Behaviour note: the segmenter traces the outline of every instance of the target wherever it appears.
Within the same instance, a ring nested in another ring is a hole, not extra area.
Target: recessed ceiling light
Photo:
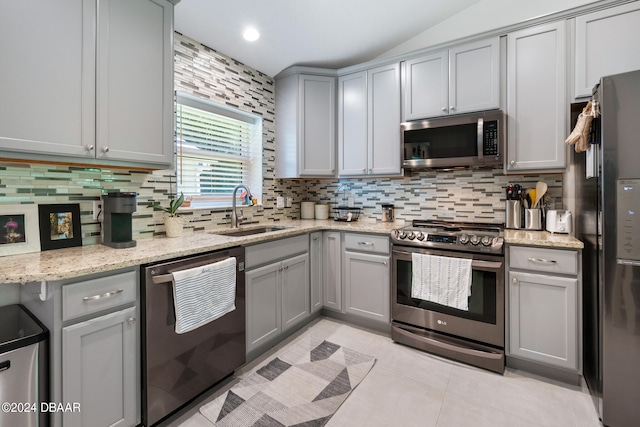
[[[245,40],[249,41],[253,41],[257,40],[260,36],[259,32],[254,28],[249,28],[244,31],[243,36]]]

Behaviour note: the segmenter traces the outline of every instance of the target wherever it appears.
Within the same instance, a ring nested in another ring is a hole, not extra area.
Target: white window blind
[[[177,145],[177,177],[178,191],[193,197],[192,203],[214,206],[230,205],[232,190],[241,183],[250,188],[253,196],[261,197],[262,133],[262,122],[260,117],[185,94],[178,93],[176,119]]]

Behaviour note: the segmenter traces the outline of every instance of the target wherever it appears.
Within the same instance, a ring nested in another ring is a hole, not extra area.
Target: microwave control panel
[[[498,121],[488,121],[484,123],[484,127],[483,131],[484,135],[483,142],[483,156],[495,156],[499,155],[498,140],[499,137],[498,132]]]

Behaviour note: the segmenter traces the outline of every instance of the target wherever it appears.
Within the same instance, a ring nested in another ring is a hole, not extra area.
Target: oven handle
[[[497,270],[501,269],[503,265],[503,261],[491,261],[479,260],[473,259],[471,264],[472,268],[477,267],[475,268],[480,268],[493,270]],[[410,252],[395,250],[394,248],[393,253],[396,254],[411,256],[412,253]]]
[[[450,344],[420,335],[415,334],[393,325],[392,327],[395,332],[409,339],[422,341],[430,345],[446,350],[466,354],[470,356],[493,360],[499,360],[504,356],[499,353],[493,353]]]

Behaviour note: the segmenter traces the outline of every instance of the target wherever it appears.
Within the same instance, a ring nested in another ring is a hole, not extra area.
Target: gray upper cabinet
[[[506,171],[516,173],[531,171],[562,170],[565,166],[565,148],[567,107],[566,84],[566,21],[553,23],[529,28],[508,34],[507,39],[507,112],[508,118]]]
[[[81,157],[86,155],[85,147],[93,147],[95,143],[95,33],[96,0],[66,0],[53,2],[46,0],[25,2],[4,1],[0,3],[0,16],[4,17],[0,30],[0,56],[2,60],[2,76],[0,86],[0,149],[23,153],[56,154]]]
[[[99,1],[98,20],[97,105],[97,134],[95,152],[96,158],[171,165],[173,151],[173,5],[166,0],[102,0]]]
[[[575,98],[591,96],[594,85],[599,82],[599,77],[640,69],[640,56],[638,52],[638,40],[640,40],[640,2],[635,2],[575,17],[576,40],[575,55],[575,81],[574,94]]]
[[[439,51],[406,61],[404,65],[405,81],[403,96],[404,113],[402,117],[404,121],[493,109],[499,108],[500,70],[499,37],[488,39],[453,47],[447,50]]]
[[[171,165],[173,152],[173,5],[165,0],[104,0],[64,0],[60,2],[38,0],[31,2],[1,2],[0,13],[6,21],[0,28],[0,55],[3,59],[3,77],[0,83],[0,92],[4,94],[0,100],[0,149],[11,157],[37,159],[64,156],[66,161],[107,164],[112,160],[162,167]]]
[[[400,146],[400,65],[395,63],[339,77],[338,112],[338,159],[340,176],[399,175],[401,171]]]
[[[277,178],[316,177],[335,176],[335,77],[324,75],[316,75],[295,73],[286,75],[276,80],[276,135],[275,139],[276,151],[276,161],[275,172]]]

